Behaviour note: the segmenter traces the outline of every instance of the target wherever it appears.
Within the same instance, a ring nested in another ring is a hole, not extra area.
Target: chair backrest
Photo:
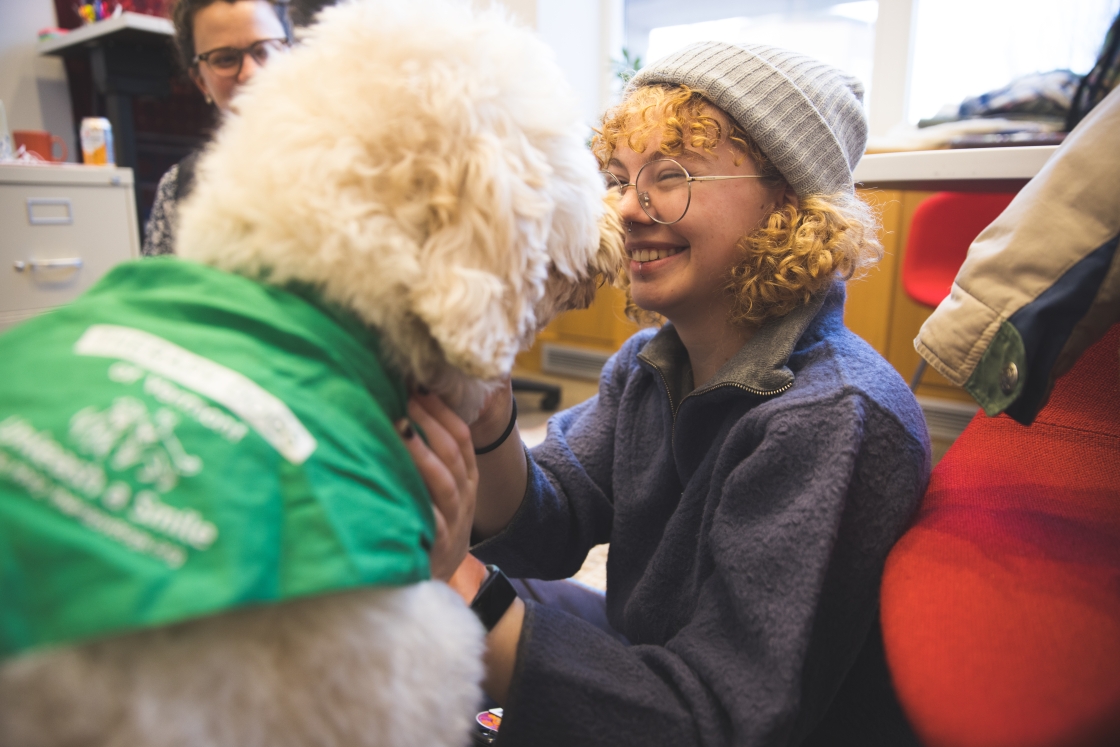
[[[1120,522],[1120,327],[1118,323],[1080,358],[1071,371],[1057,380],[1049,402],[1029,428],[1006,417],[977,416],[936,466],[916,520],[888,557],[882,586],[881,617],[887,661],[899,700],[916,732],[930,745],[1120,745]]]
[[[939,192],[922,201],[915,210],[911,221],[902,264],[902,282],[906,293],[917,302],[932,307],[937,306],[949,293],[953,281],[974,239],[1004,210],[1014,197],[1015,193],[983,193]]]

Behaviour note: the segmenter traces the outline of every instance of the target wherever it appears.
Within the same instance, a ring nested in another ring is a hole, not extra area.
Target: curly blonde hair
[[[757,230],[739,240],[736,247],[742,259],[729,272],[727,290],[733,300],[730,322],[755,328],[768,319],[783,316],[807,302],[835,279],[849,280],[880,260],[883,250],[878,238],[879,218],[872,208],[852,193],[799,196],[799,204],[779,207],[765,219]],[[687,147],[712,153],[725,136],[720,120],[710,114],[710,110],[720,111],[700,92],[680,85],[650,85],[636,89],[621,103],[607,112],[591,143],[592,149],[604,169],[621,143],[635,152],[643,152],[654,134],[660,135],[659,151],[668,156],[679,156]],[[768,187],[785,186],[786,180],[749,135],[731,118],[724,115],[729,123],[726,138],[736,153],[736,164],[749,157]],[[627,294],[626,314],[639,323],[659,323],[662,318],[636,306],[631,295],[629,274],[624,269],[620,284]]]

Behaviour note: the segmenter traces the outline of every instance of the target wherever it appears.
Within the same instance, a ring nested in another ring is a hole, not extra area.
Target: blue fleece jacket
[[[838,282],[825,296],[764,327],[703,387],[693,390],[686,351],[672,326],[639,332],[604,367],[598,396],[551,419],[546,441],[531,452],[528,491],[508,529],[474,548],[477,555],[520,577],[561,578],[574,574],[593,545],[609,542],[607,605],[609,622],[631,642],[629,646],[565,612],[529,603],[499,745],[674,745],[794,745],[807,735],[828,707],[874,621],[884,557],[904,529],[926,486],[930,465],[928,434],[920,409],[900,376],[871,348],[842,325],[844,288]]]

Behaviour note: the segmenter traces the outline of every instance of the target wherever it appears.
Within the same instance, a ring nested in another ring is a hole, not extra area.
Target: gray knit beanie
[[[760,44],[731,44],[720,42],[699,42],[661,59],[638,72],[630,82],[626,93],[642,86],[662,83],[684,85],[698,91],[736,121],[770,159],[800,197],[853,192],[852,172],[863,154],[867,138],[867,123],[862,105],[863,87],[857,79],[835,68],[793,52]]]

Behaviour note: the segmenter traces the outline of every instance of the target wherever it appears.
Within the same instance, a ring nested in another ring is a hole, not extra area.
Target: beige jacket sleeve
[[[1028,425],[1046,401],[1055,379],[1070,369],[1081,353],[1120,319],[1120,253],[1116,252],[1120,231],[1120,87],[1112,92],[1077,126],[1042,170],[972,245],[949,294],[921,328],[914,347],[943,376],[967,390],[990,416],[1003,412]]]

